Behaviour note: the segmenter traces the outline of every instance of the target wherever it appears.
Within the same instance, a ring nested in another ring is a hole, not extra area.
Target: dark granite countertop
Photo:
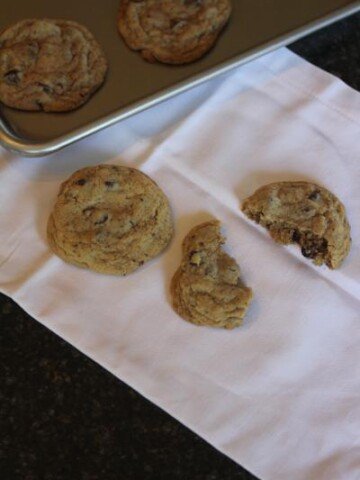
[[[39,324],[7,297],[0,295],[0,363],[1,367],[0,408],[0,478],[4,480],[163,480],[236,480],[250,480],[255,478],[144,398]],[[335,24],[292,45],[291,49],[311,62],[340,77],[354,88],[360,89],[360,13]]]

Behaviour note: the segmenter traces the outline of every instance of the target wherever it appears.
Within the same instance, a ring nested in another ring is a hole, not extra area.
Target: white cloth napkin
[[[0,288],[35,318],[206,439],[210,443],[264,480],[358,480],[360,476],[360,159],[360,94],[283,48],[47,158],[25,159],[0,151]],[[168,195],[174,212],[177,232],[167,252],[126,278],[100,275],[65,264],[50,252],[46,242],[46,223],[61,182],[80,167],[103,162],[134,165],[153,177]],[[295,248],[276,245],[263,230],[247,220],[239,210],[240,201],[261,185],[275,180],[314,180],[337,194],[346,206],[352,229],[353,251],[338,272],[315,267]],[[221,220],[228,240],[227,249],[241,265],[244,281],[254,289],[255,298],[243,327],[232,331],[196,327],[180,319],[171,308],[168,284],[180,260],[182,239],[191,227],[212,216]]]

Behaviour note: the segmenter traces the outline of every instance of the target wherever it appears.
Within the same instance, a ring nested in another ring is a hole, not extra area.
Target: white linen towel
[[[0,289],[12,298],[32,316],[206,439],[207,441],[264,480],[358,480],[360,476],[360,118],[360,94],[283,48],[181,95],[46,158],[26,159],[0,150]],[[174,211],[177,232],[167,252],[124,279],[102,275],[67,265],[51,253],[46,242],[46,223],[61,182],[78,168],[105,162],[138,167],[155,179],[168,196]],[[247,220],[240,210],[240,202],[262,184],[280,180],[311,180],[332,190],[345,203],[352,228],[353,245],[350,255],[338,272],[314,266],[294,247],[277,246],[265,231]],[[245,283],[253,288],[255,298],[242,328],[230,331],[196,327],[180,319],[170,307],[169,282],[180,261],[183,236],[196,224],[215,215],[223,223],[229,253],[239,262]]]

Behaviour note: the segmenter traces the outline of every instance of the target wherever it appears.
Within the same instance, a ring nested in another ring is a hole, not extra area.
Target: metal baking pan
[[[0,30],[13,23],[25,18],[60,18],[71,19],[82,23],[90,29],[104,49],[109,63],[109,72],[104,85],[86,104],[77,110],[67,113],[22,112],[0,105],[0,143],[7,148],[27,156],[42,156],[53,152],[170,97],[278,47],[287,44],[336,20],[360,10],[360,1],[336,0],[232,0],[233,12],[229,23],[221,35],[217,44],[205,57],[195,63],[183,66],[173,66],[146,63],[139,54],[128,49],[118,34],[116,22],[119,0],[62,0],[58,2],[46,0],[0,0]]]

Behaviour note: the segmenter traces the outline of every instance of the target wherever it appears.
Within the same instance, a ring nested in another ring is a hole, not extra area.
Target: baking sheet
[[[182,91],[279,46],[289,43],[306,34],[360,9],[360,1],[336,0],[234,0],[231,19],[215,47],[202,59],[190,65],[174,66],[146,63],[139,54],[128,49],[118,34],[116,22],[119,0],[64,0],[60,2],[17,0],[1,0],[0,11],[0,30],[23,18],[63,18],[78,21],[89,28],[103,47],[109,63],[109,71],[105,84],[84,106],[72,112],[64,113],[22,112],[0,105],[0,143],[10,149],[29,156],[38,156],[48,154]]]

